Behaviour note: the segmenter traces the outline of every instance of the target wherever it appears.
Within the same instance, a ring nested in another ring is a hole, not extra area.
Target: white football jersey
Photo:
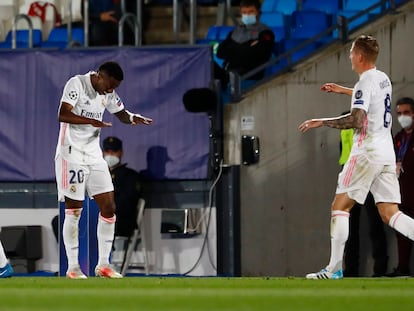
[[[62,97],[60,102],[59,111],[63,101],[73,106],[72,112],[77,115],[102,121],[105,108],[111,113],[116,113],[124,109],[123,102],[115,91],[109,94],[101,95],[94,89],[91,83],[91,75],[95,72],[90,72],[84,75],[77,75],[68,80],[64,88]],[[66,160],[73,163],[86,164],[92,164],[104,162],[100,145],[100,129],[88,124],[72,124],[61,122],[58,142],[55,156],[60,155]]]
[[[356,84],[353,89],[351,109],[356,108],[363,109],[368,113],[361,129],[355,129],[354,133],[353,144],[350,156],[360,154],[364,154],[370,162],[379,164],[390,165],[395,164],[395,158],[392,135],[391,136],[392,118],[391,111],[392,89],[391,81],[385,73],[374,68],[366,71],[360,75],[360,79]]]

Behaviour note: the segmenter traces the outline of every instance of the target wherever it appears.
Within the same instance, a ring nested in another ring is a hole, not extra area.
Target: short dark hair
[[[258,0],[241,0],[240,5],[240,7],[249,7],[254,6],[260,13],[261,7],[261,2]]]
[[[410,97],[405,97],[398,99],[398,100],[396,104],[396,106],[403,105],[401,104],[406,104],[410,105],[412,112],[414,112],[414,100]]]
[[[108,61],[99,66],[99,70],[100,72],[104,72],[111,77],[115,78],[117,81],[121,81],[125,78],[124,77],[123,71],[120,65],[116,62],[112,61]]]

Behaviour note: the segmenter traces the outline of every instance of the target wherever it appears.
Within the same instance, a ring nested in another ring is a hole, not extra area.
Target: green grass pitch
[[[338,280],[308,280],[301,278],[232,278],[210,277],[129,277],[122,279],[101,279],[93,277],[86,280],[71,280],[55,277],[16,277],[8,279],[0,279],[0,311],[19,310],[68,310],[75,311],[86,310],[90,311],[113,310],[181,310],[204,310],[208,311],[223,310],[342,310],[350,311],[359,310],[398,310],[414,310],[414,278],[397,279],[387,278],[353,278]]]

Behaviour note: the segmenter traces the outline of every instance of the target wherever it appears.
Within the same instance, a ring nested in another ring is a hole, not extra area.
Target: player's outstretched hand
[[[328,93],[332,92],[337,93],[341,93],[342,87],[334,83],[326,83],[321,86],[321,90],[326,92]]]
[[[323,121],[319,119],[310,119],[312,120],[307,120],[300,124],[298,129],[302,132],[304,133],[305,132],[312,128],[317,128],[323,126]]]
[[[111,127],[112,125],[113,124],[109,122],[105,122],[97,120],[93,120],[91,124],[92,126],[100,128],[107,127]]]
[[[148,118],[141,115],[135,114],[133,118],[133,125],[141,124],[148,125],[152,123],[154,121],[150,118]]]

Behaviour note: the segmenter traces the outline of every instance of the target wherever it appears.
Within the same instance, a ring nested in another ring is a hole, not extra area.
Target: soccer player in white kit
[[[318,128],[324,126],[340,129],[354,128],[353,144],[349,158],[338,177],[338,183],[335,196],[332,204],[331,225],[331,254],[329,264],[319,272],[307,274],[306,279],[339,279],[343,277],[342,264],[345,243],[348,238],[349,230],[349,212],[356,202],[363,204],[369,191],[373,194],[380,216],[384,222],[410,239],[414,241],[414,220],[397,209],[400,202],[400,193],[396,170],[395,156],[391,131],[392,120],[391,111],[392,87],[390,80],[386,74],[376,69],[376,60],[380,49],[376,39],[371,36],[361,35],[353,41],[350,53],[350,59],[353,71],[359,74],[359,80],[353,89],[345,87],[332,83],[327,83],[322,86],[322,91],[351,95],[352,99],[350,114],[334,118],[311,119],[301,123],[298,130],[305,132],[312,128]]]
[[[99,140],[101,128],[113,125],[102,121],[105,109],[116,116],[122,123],[134,125],[139,124],[150,124],[152,120],[126,110],[122,101],[115,91],[123,79],[123,71],[117,62],[105,62],[100,66],[98,71],[72,77],[67,82],[64,88],[58,112],[58,118],[60,122],[60,129],[55,158],[55,166],[58,196],[59,201],[65,202],[65,216],[62,234],[68,261],[67,277],[73,279],[84,279],[88,277],[80,270],[78,255],[79,247],[78,235],[79,229],[79,221],[83,202],[86,194],[95,200],[100,210],[97,228],[98,250],[98,263],[94,271],[97,276],[109,278],[122,278],[121,274],[117,273],[110,264],[109,259],[114,237],[114,228],[116,219],[113,186],[108,166],[103,157]]]

